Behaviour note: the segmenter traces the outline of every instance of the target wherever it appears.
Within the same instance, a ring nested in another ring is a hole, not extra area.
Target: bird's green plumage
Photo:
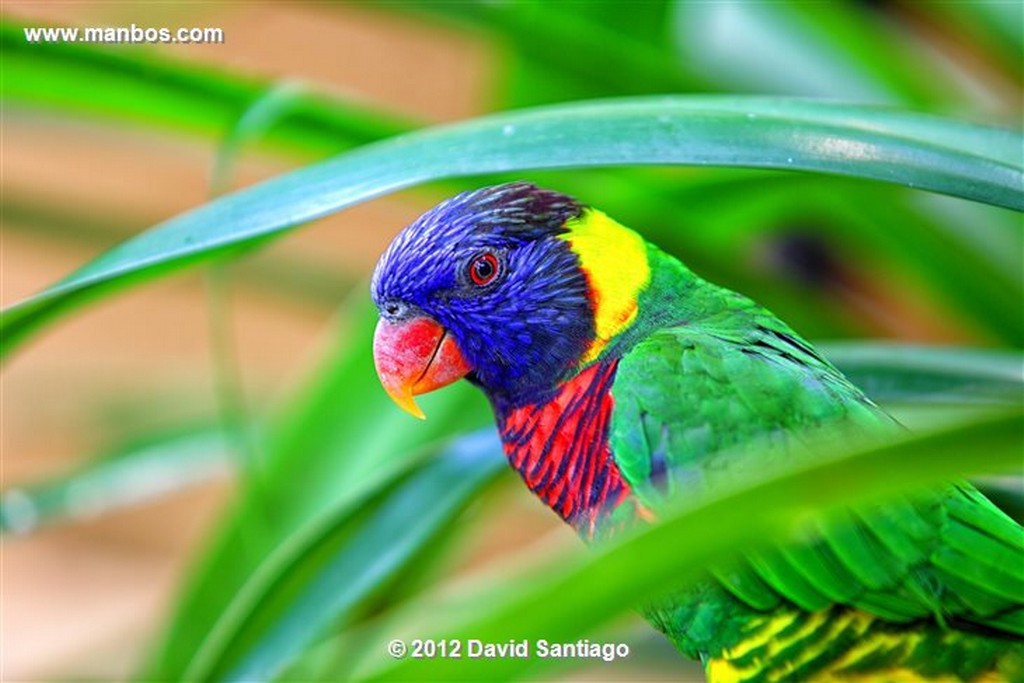
[[[809,526],[797,541],[747,553],[731,564],[713,569],[706,580],[649,609],[649,615],[685,652],[708,660],[726,658],[739,647],[738,670],[749,669],[750,680],[805,680],[817,675],[835,675],[834,663],[875,633],[880,647],[850,662],[851,671],[908,670],[926,675],[951,674],[967,680],[998,666],[1019,666],[1024,659],[1024,636],[1024,541],[1020,527],[965,482],[877,506],[834,514]],[[607,353],[622,353],[612,391],[615,403],[609,442],[616,462],[640,502],[655,510],[667,500],[699,495],[727,477],[742,476],[745,469],[767,466],[765,457],[786,458],[801,452],[804,436],[823,426],[855,432],[901,429],[788,326],[749,299],[700,280],[672,258],[650,246],[652,282],[640,297],[637,323],[627,333],[635,338]],[[767,646],[747,650],[741,646],[754,624],[796,613],[835,615],[769,658]],[[861,634],[851,625],[845,638],[827,629],[846,612],[875,617]],[[764,445],[757,459],[738,455],[744,444]],[[949,666],[929,672],[928,663],[949,659]],[[918,636],[897,647],[900,632]]]

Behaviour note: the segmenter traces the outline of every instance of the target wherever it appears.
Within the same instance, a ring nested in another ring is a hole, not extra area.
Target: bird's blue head
[[[566,195],[521,182],[466,192],[443,202],[400,232],[382,256],[373,275],[372,294],[381,316],[375,339],[375,360],[384,388],[404,408],[422,417],[412,397],[466,377],[483,388],[498,409],[541,401],[595,353],[607,317],[616,318],[620,328],[635,311],[637,285],[631,292],[632,309],[616,303],[622,276],[604,277],[598,272],[629,264],[615,263],[612,253],[625,238],[635,249],[640,237]],[[614,281],[616,292],[603,292],[600,284]]]

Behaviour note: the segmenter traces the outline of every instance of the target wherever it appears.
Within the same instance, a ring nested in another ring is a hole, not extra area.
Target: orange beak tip
[[[419,419],[426,419],[425,415],[414,400],[414,395],[428,392],[451,383],[469,372],[469,367],[451,336],[447,334],[443,328],[430,318],[422,317],[408,321],[396,323],[381,319],[378,324],[374,339],[374,360],[378,376],[387,394],[400,408]]]
[[[414,417],[424,421],[427,418],[425,414],[415,401],[413,397],[409,395],[406,401],[401,402],[397,401],[396,402],[400,408]]]
[[[415,401],[412,384],[400,375],[379,371],[379,377],[383,387],[388,396],[400,409],[421,420],[426,418],[425,414]]]

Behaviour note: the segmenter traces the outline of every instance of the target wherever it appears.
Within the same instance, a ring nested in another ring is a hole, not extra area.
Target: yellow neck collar
[[[579,217],[571,219],[566,223],[567,232],[560,236],[568,242],[572,251],[577,254],[590,286],[595,322],[596,337],[584,355],[583,363],[590,362],[598,356],[611,339],[629,327],[636,319],[639,295],[650,283],[650,270],[645,242],[637,233],[617,223],[599,211],[587,207]]]

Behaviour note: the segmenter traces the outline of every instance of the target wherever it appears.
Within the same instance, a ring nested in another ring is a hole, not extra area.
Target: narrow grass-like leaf
[[[375,594],[404,567],[413,562],[474,495],[506,466],[495,431],[488,429],[475,435],[457,438],[380,493],[327,519],[325,523],[278,549],[227,610],[218,631],[223,636],[208,642],[185,676],[189,680],[265,681],[274,677],[330,625],[343,623],[353,611]]]
[[[584,562],[556,558],[544,572],[532,572],[529,577],[503,588],[491,601],[483,596],[481,612],[469,622],[457,626],[438,623],[435,632],[421,634],[425,638],[475,639],[496,643],[525,639],[572,643],[626,608],[657,597],[683,579],[697,576],[701,568],[736,551],[771,538],[786,538],[809,513],[857,503],[865,503],[961,476],[1019,468],[1020,435],[1024,429],[1024,415],[1017,412],[954,425],[928,433],[913,435],[887,445],[857,448],[845,453],[822,454],[816,462],[766,474],[687,507],[658,524],[610,546]],[[524,675],[539,666],[537,658],[411,659],[396,663],[388,657],[384,642],[368,644],[377,651],[380,665],[372,680],[505,681]],[[666,552],[665,548],[679,548],[680,552]]]
[[[109,455],[98,457],[82,467],[61,477],[36,484],[5,489],[0,497],[0,532],[29,532],[42,525],[85,516],[92,517],[123,507],[141,503],[226,474],[231,468],[235,455],[233,445],[220,429],[207,428],[186,431],[133,444]]]
[[[273,83],[172,60],[126,46],[106,49],[85,43],[45,42],[28,43],[23,26],[5,19],[0,24],[0,48],[4,57],[3,99],[7,105],[17,103],[150,124],[157,123],[204,135],[221,136],[251,104],[274,87]],[[368,107],[309,93],[297,97],[293,108],[267,131],[267,144],[321,154],[331,153],[408,130],[409,125],[395,116]]]
[[[24,233],[36,240],[89,251],[93,253],[131,235],[133,227],[144,222],[130,216],[111,216],[102,208],[60,205],[44,198],[13,198],[5,194],[0,203],[7,234]],[[300,254],[280,253],[274,250],[258,251],[234,264],[235,281],[248,289],[281,297],[302,305],[333,310],[342,296],[361,280],[357,275],[331,264],[314,263]]]
[[[541,65],[563,88],[562,100],[566,89],[592,97],[706,90],[707,81],[686,73],[671,62],[667,39],[653,40],[651,35],[635,36],[587,17],[579,5],[571,3],[497,3],[476,1],[427,0],[409,5],[392,5],[388,9],[399,9],[404,13],[429,14],[452,22],[461,27],[470,26],[514,45],[516,57],[524,57]],[[538,104],[535,96],[529,104]]]
[[[927,54],[914,54],[904,36],[891,30],[891,26],[868,8],[850,3],[715,3],[675,2],[673,21],[681,62],[699,65],[709,79],[734,90],[848,99],[877,103],[931,105],[947,104],[956,94],[956,86],[935,80],[933,71],[925,66]]]
[[[527,169],[644,164],[730,165],[815,171],[893,182],[1017,209],[1024,209],[1024,171],[1019,163],[1012,163],[1005,148],[1022,142],[1018,134],[918,115],[823,102],[735,97],[656,97],[585,103],[514,112],[422,131],[368,146],[335,159],[297,171],[225,197],[177,217],[112,250],[50,288],[5,310],[0,320],[4,353],[44,322],[81,301],[111,291],[126,281],[147,278],[230,248],[264,239],[285,229],[394,190],[434,179]]]
[[[1024,344],[1024,318],[1015,314],[1024,293],[1021,277],[1024,241],[1015,212],[939,195],[907,192],[900,188],[823,175],[722,168],[665,173],[663,169],[585,169],[570,174],[554,171],[530,173],[530,179],[581,197],[593,197],[597,205],[689,264],[705,278],[740,291],[757,293],[757,299],[808,336],[848,337],[864,331],[840,306],[821,301],[821,283],[794,282],[787,271],[773,273],[750,267],[750,249],[773,243],[776,231],[788,228],[809,231],[827,247],[835,243],[838,258],[864,268],[869,263],[890,263],[918,277],[933,295],[952,307],[970,325],[1012,345]],[[277,249],[267,249],[238,260],[233,269],[240,286],[290,298],[306,306],[333,308],[358,277],[344,269],[306,261]],[[32,236],[78,243],[94,251],[130,234],[130,227],[146,221],[130,218],[113,219],[105,209],[70,211],[51,202],[15,200],[5,196],[0,205],[10,230],[31,231]],[[455,181],[447,190],[435,184],[433,191],[452,193],[462,188]]]
[[[933,347],[906,344],[853,342],[849,343],[819,343],[816,347],[853,382],[875,400],[881,402],[938,403],[1006,403],[1020,405],[1024,397],[1024,355],[1015,351]]]

